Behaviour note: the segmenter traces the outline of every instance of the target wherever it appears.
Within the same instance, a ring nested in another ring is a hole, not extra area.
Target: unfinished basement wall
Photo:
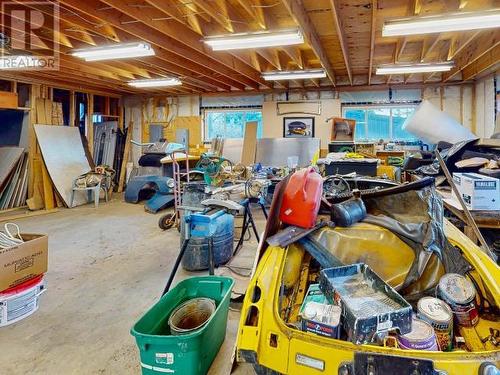
[[[283,122],[285,117],[314,117],[315,121],[315,129],[314,136],[320,139],[321,143],[321,149],[326,150],[330,141],[331,133],[331,123],[326,120],[332,117],[341,117],[341,103],[339,99],[329,98],[327,99],[319,96],[309,95],[305,98],[302,96],[290,96],[288,98],[277,96],[265,98],[262,109],[263,119],[263,137],[268,138],[279,138],[283,137]],[[320,102],[320,115],[314,115],[300,112],[300,104],[295,108],[298,108],[297,113],[279,115],[277,105],[281,102],[285,101],[296,102],[301,102],[305,100],[307,101]]]
[[[496,74],[492,74],[478,80],[475,84],[475,122],[476,126],[475,133],[480,137],[491,137],[493,133],[500,131],[500,129],[495,130],[496,111],[499,109],[495,108],[496,96],[495,77],[497,77],[497,83],[500,78],[500,73]]]
[[[445,112],[469,129],[474,131],[473,116],[473,84],[468,85],[460,85],[436,87],[427,87],[422,90],[422,99],[428,100],[438,108]]]

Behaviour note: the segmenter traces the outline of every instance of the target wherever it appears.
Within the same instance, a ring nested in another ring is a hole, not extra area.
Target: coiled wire
[[[14,223],[6,223],[4,226],[4,232],[0,231],[0,248],[5,249],[19,244],[24,242],[24,241],[20,233],[20,229],[18,225]],[[14,227],[16,233],[12,234],[8,227]]]

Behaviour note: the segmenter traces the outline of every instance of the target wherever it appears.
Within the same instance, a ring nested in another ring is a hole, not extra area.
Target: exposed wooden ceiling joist
[[[366,84],[374,86],[440,82],[449,83],[478,78],[495,68],[500,30],[491,30],[419,35],[403,37],[380,37],[381,27],[385,19],[418,14],[427,15],[447,12],[489,9],[494,6],[494,0],[463,1],[447,0],[440,1],[418,0],[387,1],[375,0],[344,2],[333,0],[209,0],[61,0],[60,31],[55,38],[61,54],[61,72],[40,72],[40,78],[46,80],[52,77],[55,83],[67,80],[69,84],[82,85],[87,82],[96,89],[108,87],[114,92],[132,93],[136,92],[184,94],[194,93],[265,92],[271,87],[293,90],[299,88],[323,89],[329,85],[362,87]],[[283,46],[254,50],[214,52],[202,42],[204,36],[235,32],[284,29],[300,27],[307,41],[299,46]],[[75,58],[71,54],[72,49],[91,46],[143,41],[151,43],[156,52],[154,56],[112,61],[88,62]],[[410,74],[385,77],[374,75],[375,65],[393,62],[417,63],[455,60],[455,68],[448,74]],[[262,79],[261,72],[272,70],[288,70],[316,68],[320,66],[326,70],[328,78],[320,80],[298,80],[291,82],[269,82]],[[126,82],[134,79],[155,78],[175,75],[183,81],[183,87],[146,90],[129,87]],[[51,20],[52,14],[34,1],[13,0],[30,8],[40,10]],[[50,42],[51,30],[44,27],[41,36],[43,42]],[[27,72],[30,77],[36,72]]]
[[[289,13],[299,26],[309,44],[318,57],[329,78],[335,87],[335,74],[330,62],[324,50],[314,25],[308,15],[302,4],[299,0],[282,0]]]
[[[345,30],[342,23],[342,18],[340,15],[338,4],[339,2],[335,0],[330,0],[331,8],[332,13],[337,34],[340,44],[343,57],[348,75],[350,84],[351,85],[353,84],[349,53],[346,40],[345,39]]]
[[[444,74],[443,77],[443,81],[446,82],[457,75],[458,73],[471,64],[483,55],[495,47],[500,43],[500,30],[492,31],[486,30],[481,32],[480,36],[474,39],[474,43],[470,44],[457,55],[454,60],[456,66],[451,71]]]

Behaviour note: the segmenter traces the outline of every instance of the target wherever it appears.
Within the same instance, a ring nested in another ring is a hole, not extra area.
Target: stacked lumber
[[[33,194],[26,202],[30,210],[35,210],[44,209],[50,210],[64,205],[58,194],[51,180],[44,162],[37,142],[35,149],[31,150],[32,156]],[[53,125],[63,125],[63,118],[62,103],[58,103],[54,102],[49,99],[40,98],[36,98],[35,103],[34,119],[33,120],[34,124]]]
[[[0,210],[4,210],[24,206],[27,197],[28,183],[28,155],[23,148],[15,147],[0,147]]]

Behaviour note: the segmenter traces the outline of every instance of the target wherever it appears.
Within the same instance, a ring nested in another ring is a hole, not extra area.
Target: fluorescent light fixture
[[[86,60],[87,61],[95,61],[115,59],[131,58],[136,57],[151,56],[156,53],[149,43],[139,42],[137,43],[129,43],[95,47],[83,49],[75,50],[71,52],[72,55]]]
[[[442,72],[451,70],[454,66],[454,63],[450,61],[451,62],[435,63],[428,63],[408,64],[404,64],[384,65],[377,67],[376,72],[377,75],[407,74],[414,73]]]
[[[304,79],[325,78],[327,73],[322,69],[312,69],[310,70],[284,71],[275,71],[262,73],[262,77],[267,81],[288,80]]]
[[[285,30],[273,32],[267,31],[247,33],[243,33],[206,37],[203,41],[215,51],[230,50],[256,48],[261,48],[279,46],[294,45],[304,43],[304,38],[301,32],[297,28],[292,30]]]
[[[156,87],[177,86],[182,84],[182,82],[177,78],[160,78],[158,79],[151,79],[139,80],[135,80],[128,82],[129,85],[134,87],[143,88]]]
[[[26,70],[40,68],[38,69],[46,68],[48,63],[47,57],[40,57],[29,55],[18,55],[12,56],[8,55],[0,56],[0,70]]]
[[[500,27],[500,8],[477,12],[469,12],[413,17],[385,21],[383,27],[382,36],[396,36],[413,35],[434,33],[459,31],[483,29]]]

